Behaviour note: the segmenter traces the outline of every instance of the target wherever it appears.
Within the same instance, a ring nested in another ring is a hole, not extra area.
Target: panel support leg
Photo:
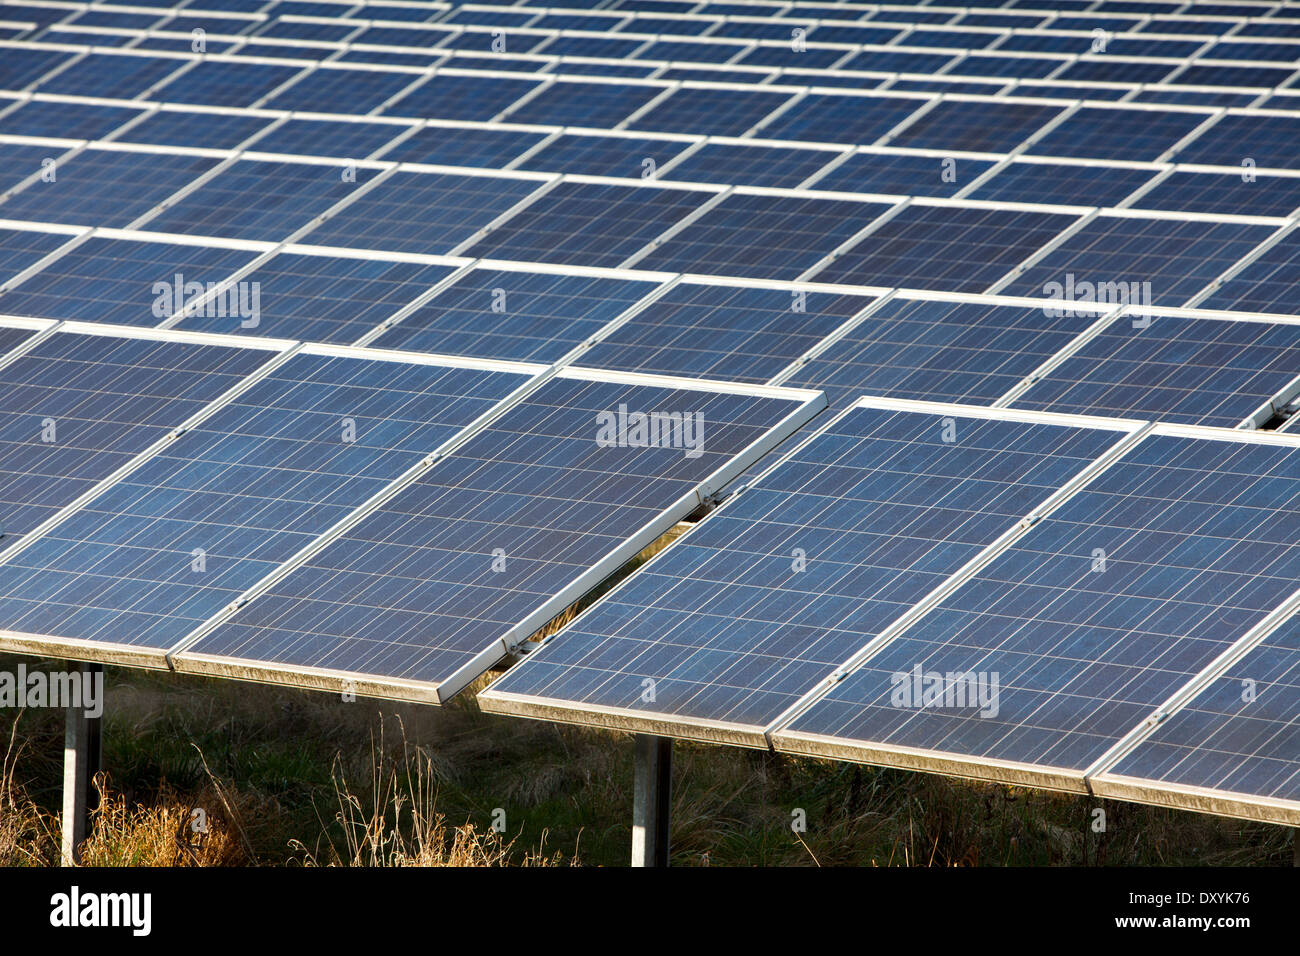
[[[631,866],[636,867],[667,867],[669,859],[669,829],[670,823],[672,742],[669,738],[637,733],[635,738],[634,801],[633,814],[632,855]]]
[[[74,701],[78,706],[68,706],[65,712],[65,728],[61,864],[70,866],[78,864],[81,845],[89,833],[91,816],[98,804],[98,793],[94,785],[94,778],[101,768],[102,740],[102,716],[90,717],[86,716],[87,700]],[[103,685],[103,668],[101,664],[85,663],[69,663],[69,670],[80,677],[82,689],[87,689],[93,681],[101,692]]]

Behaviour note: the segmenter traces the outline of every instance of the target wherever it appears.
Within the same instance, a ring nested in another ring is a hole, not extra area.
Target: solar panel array
[[[0,468],[0,646],[442,702],[696,505],[731,492],[721,509],[480,696],[493,709],[1130,797],[1300,823],[1290,632],[1300,459],[1292,433],[1300,390],[1300,165],[1300,21],[1284,3],[1103,0],[885,3],[602,0],[562,5],[329,0],[193,0],[173,5],[0,1]],[[617,408],[704,413],[709,437],[698,456],[676,449],[594,445],[593,415]],[[1002,675],[998,715],[896,706],[893,696],[911,669]],[[820,407],[823,391],[835,414],[812,436],[773,450]],[[1266,689],[1240,709],[1229,693],[1243,679]]]

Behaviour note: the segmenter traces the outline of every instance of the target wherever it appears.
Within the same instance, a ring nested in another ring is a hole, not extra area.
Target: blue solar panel
[[[624,84],[559,80],[509,113],[507,118],[509,122],[548,125],[563,125],[599,128],[614,128],[636,111],[664,92],[664,87],[656,85],[642,85],[630,86]]]
[[[1170,717],[1106,774],[1143,780],[1160,789],[1162,785],[1203,788],[1260,798],[1292,801],[1300,799],[1300,730],[1293,705],[1300,691],[1300,618],[1292,617]]]
[[[152,97],[160,101],[174,103],[192,103],[221,106],[250,106],[272,93],[275,89],[301,73],[303,68],[299,66],[209,60],[200,63],[166,83]]]
[[[795,410],[790,400],[566,378],[556,378],[438,464],[177,659],[181,666],[195,654],[234,659],[241,666],[322,669],[339,675],[453,684],[443,693],[456,691],[504,652],[503,637],[514,628],[530,629],[529,621],[546,618],[590,567],[628,551],[628,536],[642,538],[688,507],[693,488]],[[621,407],[648,412],[701,412],[709,434],[699,457],[687,457],[682,448],[603,446],[596,442],[596,413]]]
[[[602,723],[636,727],[637,721],[660,716],[687,720],[677,733],[711,736],[699,721],[719,721],[754,736],[887,626],[890,622],[1015,524],[1118,439],[1117,432],[941,413],[858,408],[834,422],[783,464],[694,528],[689,534],[479,696],[487,709],[503,708],[502,696],[521,695],[566,708],[605,707]],[[944,442],[945,423],[950,423],[957,440]]]
[[[271,118],[252,115],[220,114],[174,110],[162,110],[115,138],[119,141],[126,142],[209,148],[232,148],[271,124]]]
[[[257,140],[248,148],[262,152],[332,156],[351,159],[365,159],[409,129],[407,125],[388,123],[363,123],[321,120],[290,119]]]
[[[127,152],[91,147],[55,167],[53,179],[42,178],[0,203],[0,217],[96,226],[125,227],[218,163],[216,159],[201,156]],[[61,150],[53,150],[47,155],[58,156]]]
[[[0,134],[77,139],[95,139],[105,136],[128,121],[140,115],[143,110],[61,102],[32,101],[0,119]]]
[[[676,286],[631,317],[580,358],[584,366],[691,376],[755,383],[767,382],[872,301],[869,297],[773,289],[683,283]]]
[[[1196,212],[1285,217],[1300,207],[1300,177],[1203,173],[1176,171],[1138,199],[1133,205],[1139,208],[1176,210]]]
[[[870,146],[926,103],[925,99],[879,96],[857,96],[818,93],[808,95],[763,127],[758,134],[763,138],[794,139],[815,142],[831,142]]]
[[[418,73],[393,72],[321,66],[310,74],[297,80],[290,86],[267,101],[265,107],[271,109],[342,112],[363,114],[369,112],[420,78]]]
[[[940,289],[969,292],[982,292],[1074,221],[1076,217],[1063,214],[988,209],[977,207],[934,207],[913,205],[882,225],[816,275],[819,281]]]
[[[891,208],[887,203],[764,195],[732,194],[665,242],[639,263],[638,267],[702,274],[747,276],[757,278],[796,279]]]
[[[650,282],[486,269],[480,267],[456,281],[371,343],[377,347],[553,363],[590,337],[656,287]]]
[[[1290,569],[1300,548],[1300,478],[1295,448],[1247,442],[1155,435],[1148,437],[905,632],[893,640],[790,725],[790,730],[870,747],[908,747],[953,754],[975,765],[1002,759],[1078,775],[1296,588]],[[999,689],[994,709],[891,706],[892,674],[911,675],[918,665],[926,672],[997,675]]]
[[[0,60],[0,88],[15,91],[24,90],[34,85],[39,79],[59,66],[71,61],[74,54],[64,51],[22,48],[10,46],[4,48],[4,55]],[[53,92],[53,89],[42,87],[43,92]]]
[[[1300,325],[1160,316],[1136,321],[1122,318],[1095,337],[1013,403],[1016,407],[1130,416],[1211,426],[1237,427],[1300,376]]]
[[[1156,176],[1158,168],[1142,169],[1028,162],[1017,160],[1007,165],[973,191],[968,197],[973,199],[1107,207],[1118,205],[1140,187]]]
[[[617,267],[714,195],[710,192],[664,188],[647,189],[629,186],[562,182],[467,250],[467,254],[482,257]]]
[[[522,162],[520,168],[539,171],[635,178],[644,175],[647,168],[644,160],[651,159],[657,168],[661,167],[692,144],[684,141],[648,138],[564,134]]]
[[[544,134],[502,129],[429,127],[418,131],[381,155],[385,161],[392,161],[477,167],[502,168],[545,138]]]
[[[447,253],[537,189],[540,184],[537,180],[446,174],[399,172],[348,206],[310,234],[312,243],[433,254]]]
[[[70,236],[64,234],[8,229],[0,229],[0,284],[12,278],[70,240]]]
[[[1126,109],[1122,108],[1084,107],[1074,113],[1033,144],[1028,151],[1040,155],[1154,161],[1210,117],[1210,113]]]
[[[12,290],[0,294],[0,312],[66,320],[78,320],[153,327],[168,318],[195,293],[186,288],[191,283],[217,283],[254,258],[252,252],[212,246],[130,241],[92,237],[54,260]]]
[[[713,182],[741,185],[795,188],[838,156],[838,152],[810,149],[748,146],[708,143],[662,174],[661,178],[684,181]]]
[[[1200,65],[1194,65],[1172,76],[1166,82],[1183,85],[1229,86],[1269,88],[1283,84],[1294,74],[1294,68],[1244,67]]]
[[[6,547],[160,439],[271,357],[269,351],[155,340],[58,333],[0,369],[0,403],[4,410],[0,441],[0,546]]]
[[[489,121],[538,85],[537,80],[521,78],[484,77],[439,73],[403,96],[396,102],[383,110],[384,115],[457,120]]]
[[[1009,294],[1058,295],[1048,284],[1107,283],[1149,283],[1138,288],[1144,304],[1181,306],[1276,230],[1271,226],[1230,223],[1100,216],[1072,235],[1003,290]]]
[[[960,101],[953,100],[939,103],[891,139],[890,146],[953,149],[969,151],[1004,152],[1015,149],[1046,123],[1062,112],[1061,106],[989,101]]]
[[[1300,151],[1295,150],[1295,144],[1300,138],[1300,116],[1254,115],[1228,114],[1181,149],[1173,158],[1176,162],[1239,166],[1248,158],[1259,168],[1300,168]]]
[[[758,91],[683,87],[678,89],[646,113],[629,124],[629,128],[652,132],[681,132],[707,135],[740,136],[793,98],[790,92]]]
[[[1208,309],[1240,310],[1292,314],[1300,313],[1300,303],[1295,294],[1296,285],[1300,280],[1300,235],[1293,231],[1260,255],[1199,305]]]
[[[939,53],[905,52],[894,50],[878,50],[874,49],[861,52],[845,63],[841,69],[893,73],[936,73],[960,55],[951,52]]]
[[[742,66],[768,66],[803,69],[827,69],[852,54],[853,50],[842,48],[814,48],[806,46],[797,50],[788,45],[760,45],[733,62]]]
[[[0,570],[0,620],[7,629],[29,633],[166,650],[473,420],[526,380],[525,374],[300,353],[52,529]]]
[[[234,334],[248,334],[322,342],[351,343],[424,293],[452,271],[450,267],[384,260],[281,253],[243,277],[235,288],[177,324],[182,329]],[[255,309],[230,308],[232,304],[255,305]]]
[[[826,391],[830,407],[842,407],[862,395],[881,395],[893,398],[992,404],[1062,349],[1096,319],[1092,312],[1081,310],[1075,315],[1051,313],[1042,308],[935,301],[895,299],[882,306],[810,361],[788,381],[792,386]]]
[[[994,164],[988,161],[896,153],[858,153],[838,165],[814,184],[815,189],[890,194],[950,197],[958,191],[967,187]]]

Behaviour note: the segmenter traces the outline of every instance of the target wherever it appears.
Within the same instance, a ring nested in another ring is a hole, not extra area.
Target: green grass
[[[109,790],[128,808],[169,809],[171,822],[202,806],[228,839],[217,861],[287,865],[360,859],[358,834],[373,826],[395,841],[368,859],[419,862],[414,809],[441,816],[447,828],[438,845],[452,846],[455,828],[470,825],[474,838],[497,842],[485,858],[497,863],[559,858],[587,865],[626,865],[630,843],[632,746],[625,734],[483,714],[469,692],[444,709],[362,700],[349,703],[329,694],[109,668],[104,745]],[[673,865],[1283,865],[1291,863],[1290,834],[1283,828],[1181,812],[898,771],[679,741],[675,748],[672,839]],[[18,720],[12,789],[50,815],[59,809],[62,714],[44,711],[0,715],[5,741]],[[1087,826],[1096,805],[1106,810],[1108,829],[1098,835]],[[159,857],[123,848],[118,840],[115,859],[153,860]],[[796,808],[806,817],[807,831],[796,835],[790,825]],[[41,828],[32,824],[19,839],[38,845]],[[505,834],[491,831],[497,809],[505,811]],[[340,820],[340,792],[353,800]]]

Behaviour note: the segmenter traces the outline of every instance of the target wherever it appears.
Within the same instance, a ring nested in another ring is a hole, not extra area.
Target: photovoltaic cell
[[[299,354],[76,512],[0,568],[0,621],[5,629],[31,634],[166,649],[173,645],[523,382],[527,375],[399,362]],[[195,549],[201,552],[202,568],[195,570]],[[351,441],[345,432],[349,420],[355,430]]]
[[[0,421],[0,548],[8,546],[175,428],[273,356],[269,351],[167,341],[57,333],[0,369]],[[42,441],[48,422],[53,422],[55,441]]]
[[[443,684],[464,668],[484,669],[503,636],[541,611],[581,575],[691,493],[698,484],[794,410],[791,400],[557,377],[437,465],[185,653],[230,658],[238,666],[313,668],[340,674]],[[646,411],[701,412],[709,432],[701,455],[688,458],[682,448],[603,446],[596,443],[596,413],[621,407]]]
[[[1133,319],[1121,317],[1012,403],[1017,407],[1116,415],[1211,426],[1236,428],[1300,375],[1300,325],[1158,316]]]
[[[567,182],[562,182],[465,251],[477,257],[616,267],[713,196],[712,192]]]
[[[352,203],[310,234],[311,243],[432,254],[446,254],[540,187],[538,180],[428,173],[398,172]]]
[[[831,408],[841,408],[863,394],[905,399],[991,404],[1065,347],[1096,319],[1086,310],[1072,316],[1050,314],[1041,308],[918,300],[894,299],[879,308],[800,369],[790,380],[791,386],[825,391]]]
[[[958,441],[943,442],[944,417],[934,413],[858,407],[825,429],[776,469],[699,524],[681,540],[479,696],[486,709],[510,709],[504,700],[517,696],[561,707],[576,721],[596,706],[608,710],[589,720],[618,726],[658,716],[678,719],[677,734],[709,736],[698,721],[718,721],[754,736],[918,600],[1001,535],[1119,439],[1114,431],[961,416],[953,418]],[[644,696],[647,678],[654,693],[649,703]]]
[[[1077,219],[1065,214],[990,209],[975,207],[912,206],[883,224],[817,274],[817,281],[982,292]]]
[[[1158,789],[1161,785],[1195,787],[1276,800],[1300,800],[1300,732],[1294,704],[1300,692],[1300,618],[1291,618],[1168,719],[1107,773],[1150,783]],[[1246,695],[1245,687],[1251,686],[1255,693]]]
[[[232,334],[248,334],[317,342],[352,343],[451,273],[451,267],[376,259],[280,253],[241,279],[237,287],[225,296],[226,309],[209,306],[177,323],[179,329]],[[252,290],[257,289],[256,314],[252,319],[229,307],[229,302],[252,303]]]
[[[1144,440],[874,656],[790,725],[789,732],[821,736],[854,746],[908,747],[957,756],[974,765],[998,759],[1079,774],[1296,588],[1288,569],[1300,550],[1300,477],[1296,447],[1154,434]],[[911,675],[918,664],[926,672],[998,674],[999,690],[994,713],[974,708],[914,708],[891,706],[892,674]]]
[[[637,264],[641,268],[690,273],[795,280],[889,209],[888,203],[764,195],[732,194],[669,239]]]
[[[634,315],[581,357],[584,366],[757,383],[767,382],[872,301],[869,297],[773,289],[683,283],[674,287]]]
[[[4,54],[0,61],[0,88],[17,91],[24,90],[33,85],[43,76],[59,66],[72,60],[76,54],[64,51],[37,49],[28,49],[10,46],[4,48]],[[42,89],[48,93],[53,90]]]
[[[651,282],[486,269],[480,267],[454,282],[371,343],[376,347],[552,363],[590,337],[656,287]]]
[[[1084,226],[1004,289],[1007,294],[1060,295],[1049,291],[1049,283],[1066,284],[1073,275],[1074,282],[1151,283],[1137,288],[1145,304],[1181,306],[1276,230],[1272,227],[1237,223],[1130,218],[1103,215]]]
[[[65,320],[77,320],[137,326],[155,326],[172,315],[191,296],[186,284],[218,282],[255,258],[252,252],[211,246],[135,241],[92,237],[54,260],[15,288],[0,294],[0,312]]]

